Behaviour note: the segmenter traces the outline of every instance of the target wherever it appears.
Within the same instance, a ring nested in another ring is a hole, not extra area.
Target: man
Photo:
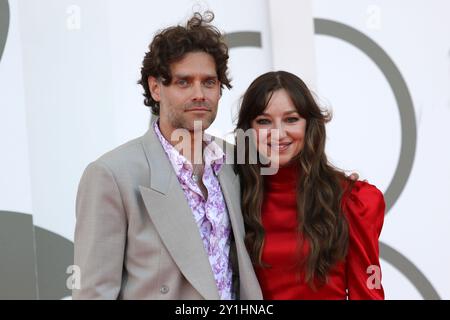
[[[223,86],[231,87],[227,74],[228,50],[219,31],[210,24],[214,15],[204,16],[196,13],[185,25],[167,28],[155,36],[143,61],[140,84],[144,87],[145,104],[157,115],[146,134],[107,153],[87,167],[80,181],[76,206],[77,220],[75,234],[75,265],[80,267],[81,287],[73,290],[73,299],[262,299],[261,292],[244,244],[245,233],[240,208],[239,181],[221,148],[203,132],[214,121]]]

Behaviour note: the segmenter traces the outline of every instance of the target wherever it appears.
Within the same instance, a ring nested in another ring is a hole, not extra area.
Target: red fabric
[[[374,186],[358,180],[350,193],[344,196],[342,206],[349,224],[349,249],[345,261],[339,263],[332,268],[329,274],[329,282],[321,286],[317,286],[316,291],[310,288],[304,280],[304,272],[298,268],[299,253],[305,256],[308,251],[308,244],[305,240],[302,250],[298,250],[298,245],[296,194],[296,169],[292,167],[286,167],[280,169],[276,175],[265,177],[266,189],[262,211],[262,222],[266,232],[262,255],[262,261],[272,266],[268,268],[257,267],[256,271],[265,299],[384,299],[384,292],[382,286],[374,289],[372,278],[367,286],[368,278],[374,273],[373,269],[368,272],[367,268],[372,265],[379,266],[379,253],[378,240],[383,224],[385,204],[382,193]]]

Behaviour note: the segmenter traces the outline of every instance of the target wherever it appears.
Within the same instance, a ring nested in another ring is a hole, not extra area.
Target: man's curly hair
[[[162,81],[163,85],[168,86],[172,80],[170,69],[171,64],[180,60],[188,53],[193,52],[205,52],[211,55],[215,61],[218,78],[221,84],[221,89],[225,86],[229,89],[232,87],[227,74],[228,48],[221,33],[217,28],[210,24],[214,17],[213,12],[207,11],[203,15],[197,12],[189,19],[185,26],[179,26],[170,27],[158,32],[149,46],[149,51],[146,53],[142,63],[141,72],[141,78],[138,82],[144,89],[144,104],[152,109],[152,114],[159,115],[160,110],[159,103],[152,98],[148,84],[148,77],[152,76]]]

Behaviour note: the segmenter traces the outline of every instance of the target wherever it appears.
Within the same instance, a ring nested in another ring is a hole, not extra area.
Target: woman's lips
[[[289,142],[289,143],[270,144],[268,144],[268,147],[271,149],[281,151],[279,152],[287,150],[292,143],[293,142]]]

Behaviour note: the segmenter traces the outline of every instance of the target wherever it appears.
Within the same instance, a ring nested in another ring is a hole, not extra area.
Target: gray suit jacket
[[[75,255],[75,264],[81,268],[81,288],[73,290],[73,299],[220,299],[208,258],[192,213],[170,163],[152,127],[145,135],[129,142],[107,153],[89,165],[82,176],[78,190],[76,206]],[[240,206],[239,181],[230,164],[226,164],[222,168],[218,176],[227,206],[233,231],[239,275],[239,299],[262,299],[262,294],[249,257],[244,244],[245,231]]]

